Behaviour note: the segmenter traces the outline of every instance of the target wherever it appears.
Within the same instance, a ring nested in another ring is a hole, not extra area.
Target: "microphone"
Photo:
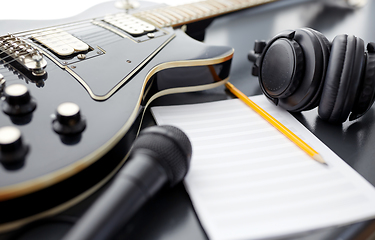
[[[187,136],[178,128],[171,126],[153,126],[142,131],[139,136],[135,141],[128,160],[124,166],[119,172],[111,185],[64,237],[63,240],[97,240],[108,239],[122,227],[136,212],[148,200],[159,190],[165,185],[172,187],[182,180],[185,176],[189,168],[192,151],[192,146]]]

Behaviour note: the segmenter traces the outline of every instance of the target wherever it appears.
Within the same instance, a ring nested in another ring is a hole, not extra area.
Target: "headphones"
[[[312,109],[318,106],[318,114],[321,119],[334,123],[342,123],[349,117],[350,121],[358,118],[365,114],[371,107],[375,99],[375,43],[368,43],[366,52],[363,39],[350,35],[337,35],[331,44],[324,35],[314,29],[306,28],[295,29],[282,32],[273,38],[267,43],[263,41],[256,41],[253,50],[248,54],[248,59],[254,63],[252,74],[258,76],[260,87],[265,96],[275,104],[291,112],[298,112]]]

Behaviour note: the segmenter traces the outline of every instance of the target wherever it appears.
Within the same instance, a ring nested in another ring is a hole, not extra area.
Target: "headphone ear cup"
[[[325,120],[336,123],[344,122],[347,118],[354,104],[359,87],[359,85],[363,69],[364,59],[364,44],[363,40],[354,36],[340,35],[333,40],[331,50],[327,71],[318,111],[320,117]]]
[[[293,112],[297,112],[311,109],[318,106],[323,86],[323,79],[324,79],[328,63],[330,48],[329,42],[322,34],[318,34],[315,30],[308,28],[301,28],[294,31],[284,31],[270,40],[257,60],[257,65],[259,68],[259,81],[262,92],[274,103],[287,110]],[[283,48],[294,49],[295,54],[281,54]],[[289,41],[289,45],[283,43]],[[301,54],[296,53],[301,50]],[[300,47],[293,47],[296,45]],[[281,88],[283,92],[279,91]]]
[[[331,46],[331,44],[327,38],[321,33],[320,32],[310,28],[301,28],[305,31],[312,33],[316,40],[318,40],[320,48],[322,55],[321,59],[317,59],[316,61],[321,61],[322,63],[322,67],[320,71],[318,67],[317,66],[314,70],[315,72],[319,72],[321,79],[318,80],[321,82],[314,87],[312,84],[307,91],[312,92],[310,101],[302,106],[298,111],[303,111],[310,110],[318,106],[320,101],[320,98],[324,84],[324,82],[327,66],[328,65]]]
[[[364,115],[370,108],[374,102],[375,98],[375,43],[369,43],[367,46],[366,60],[365,67],[363,75],[357,96],[357,98],[354,104],[351,115],[350,114],[349,120],[354,120]]]
[[[311,30],[309,31],[311,31],[316,34],[316,35],[321,42],[322,46],[329,50],[330,52],[331,44],[327,38],[321,33],[320,32],[313,29],[308,28]]]

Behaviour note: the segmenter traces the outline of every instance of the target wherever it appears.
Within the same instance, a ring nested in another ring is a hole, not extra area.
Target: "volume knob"
[[[7,86],[4,91],[5,100],[2,105],[2,109],[6,114],[11,115],[22,115],[30,113],[35,110],[36,106],[36,102],[31,96],[26,86],[21,84],[12,84],[14,85]]]
[[[56,113],[56,117],[53,122],[53,128],[57,133],[67,135],[80,133],[81,132],[85,129],[86,125],[86,121],[82,115],[81,117],[80,109],[78,105],[74,103],[68,102],[60,104],[57,108]]]
[[[12,164],[17,163],[24,160],[25,157],[28,151],[28,146],[24,144],[22,140],[22,136],[20,130],[14,127],[10,126],[8,126],[0,128],[0,162],[4,163],[5,164]]]

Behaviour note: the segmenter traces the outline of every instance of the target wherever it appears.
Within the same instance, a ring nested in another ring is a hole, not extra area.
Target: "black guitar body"
[[[100,26],[105,15],[122,12],[114,7],[114,2],[109,2],[93,8],[79,16],[61,21],[0,21],[0,35],[5,36],[10,33],[23,39],[39,49],[47,63],[43,76],[36,76],[16,61],[10,61],[8,56],[2,50],[0,72],[4,76],[5,84],[1,85],[0,116],[0,127],[16,127],[22,134],[23,144],[28,150],[24,157],[11,161],[0,159],[0,232],[13,229],[40,218],[55,214],[81,201],[107,182],[125,162],[128,152],[137,134],[146,102],[156,96],[171,93],[201,90],[216,86],[228,79],[233,50],[227,47],[207,46],[190,38],[183,31],[170,28],[157,28],[152,35],[132,36],[118,29],[116,31]],[[32,34],[50,25],[57,26],[90,46],[89,50],[67,56],[60,56],[45,45],[33,39]],[[81,116],[86,122],[84,129],[73,134],[57,132],[54,125],[57,120],[57,107],[64,102],[71,102],[79,106]],[[36,104],[36,109],[28,113],[8,113],[4,110],[7,103],[6,88],[14,84],[25,85]],[[141,6],[150,6],[150,3],[142,3]],[[72,21],[74,25],[65,25]]]

